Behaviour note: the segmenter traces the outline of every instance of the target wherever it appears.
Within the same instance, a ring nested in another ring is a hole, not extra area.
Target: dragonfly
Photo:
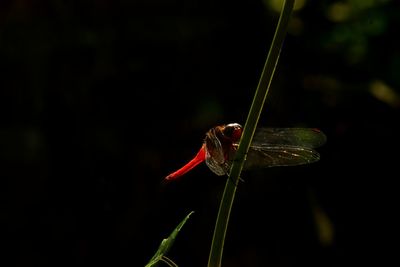
[[[315,162],[320,159],[320,154],[314,149],[323,145],[326,141],[326,136],[321,130],[314,128],[258,128],[255,133],[244,163],[243,169],[246,170],[279,166],[293,166],[307,164]],[[182,167],[164,178],[164,182],[168,182],[176,180],[188,172],[201,163],[205,162],[209,169],[218,176],[227,175],[233,162],[243,130],[242,126],[236,122],[223,125],[219,125],[210,129],[206,134],[202,145],[197,154],[188,162]]]

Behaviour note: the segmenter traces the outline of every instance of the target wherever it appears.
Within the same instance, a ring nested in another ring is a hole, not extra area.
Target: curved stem
[[[216,225],[214,229],[214,233],[209,256],[208,267],[219,267],[221,266],[224,243],[231,210],[235,195],[236,189],[244,163],[246,155],[249,149],[257,124],[267,96],[272,79],[279,57],[282,45],[287,31],[287,27],[294,4],[294,0],[285,0],[272,43],[262,72],[256,91],[244,128],[237,152],[229,174],[230,179],[227,180],[216,221]],[[233,183],[228,180],[232,179]]]
[[[170,267],[178,267],[178,265],[176,264],[170,259],[164,255],[163,255],[160,260],[164,262]]]

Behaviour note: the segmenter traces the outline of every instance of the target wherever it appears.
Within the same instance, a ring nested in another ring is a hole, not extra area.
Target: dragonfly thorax
[[[230,163],[236,151],[237,146],[236,145],[240,138],[242,133],[242,128],[239,124],[235,123],[230,124],[217,126],[209,130],[206,135],[204,142],[204,146],[206,151],[206,162],[212,171],[218,175],[223,175],[227,173]]]

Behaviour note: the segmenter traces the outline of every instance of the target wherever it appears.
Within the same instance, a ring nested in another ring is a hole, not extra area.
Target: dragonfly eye
[[[234,123],[230,123],[232,124],[227,124],[223,130],[223,135],[235,142],[239,140],[242,132],[242,127],[240,124]]]
[[[224,126],[227,128],[240,128],[241,130],[242,126],[240,124],[236,123],[231,123]]]

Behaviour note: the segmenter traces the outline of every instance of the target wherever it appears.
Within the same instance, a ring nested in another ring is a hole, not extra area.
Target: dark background
[[[37,1],[0,1],[0,182],[1,266],[144,266],[155,252],[159,244],[191,210],[195,211],[179,235],[169,255],[179,266],[206,266],[216,215],[226,178],[216,176],[203,164],[177,182],[164,187],[159,184],[162,178],[189,160],[198,151],[206,131],[215,125],[233,122],[244,124],[270,44],[278,18],[271,1],[170,1],[166,0],[116,1]],[[388,243],[394,236],[392,215],[397,212],[394,202],[397,191],[393,182],[398,178],[400,55],[398,36],[400,10],[397,1],[307,1],[294,13],[269,95],[258,125],[268,127],[318,127],[326,133],[329,141],[320,150],[321,160],[313,165],[285,168],[274,168],[243,173],[244,182],[238,188],[228,232],[224,254],[224,266],[356,266],[374,261],[381,267],[395,248]]]

